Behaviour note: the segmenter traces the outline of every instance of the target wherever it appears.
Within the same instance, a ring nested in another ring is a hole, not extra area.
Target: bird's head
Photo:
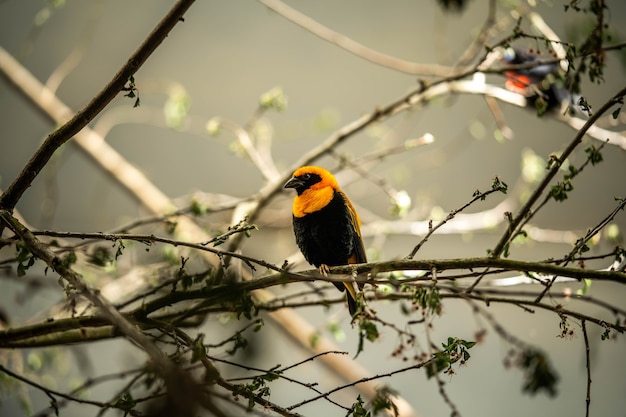
[[[305,166],[296,170],[293,175],[284,186],[284,188],[294,188],[299,196],[307,190],[320,190],[328,187],[337,190],[339,189],[338,184],[334,176],[328,170],[315,166]]]

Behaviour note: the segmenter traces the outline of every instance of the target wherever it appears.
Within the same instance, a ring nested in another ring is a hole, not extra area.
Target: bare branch
[[[195,0],[179,0],[135,52],[120,69],[110,82],[95,96],[87,106],[78,112],[69,120],[69,115],[65,115],[65,124],[49,135],[18,176],[0,197],[0,207],[5,209],[12,210],[28,187],[47,163],[57,149],[79,132],[83,128],[123,89],[129,79],[143,64],[163,41],[176,24],[182,21],[182,16]],[[14,84],[16,79],[25,75],[21,68],[5,50],[0,47],[0,59],[3,63],[0,68],[4,70],[2,74],[10,83]]]
[[[262,4],[294,23],[324,40],[340,47],[355,55],[378,65],[401,72],[413,75],[434,76],[449,76],[452,72],[451,68],[445,66],[430,64],[423,64],[415,63],[404,60],[376,51],[342,34],[324,26],[318,22],[294,9],[279,0],[259,0]]]
[[[48,266],[62,277],[98,308],[103,315],[123,334],[143,348],[157,367],[169,389],[169,393],[178,410],[183,413],[190,412],[195,406],[184,401],[180,390],[186,378],[169,358],[146,336],[142,333],[105,299],[98,293],[90,289],[84,282],[83,278],[70,267],[66,265],[53,253],[34,236],[31,232],[12,216],[8,210],[1,209],[0,216],[4,224],[23,239],[33,254],[44,261]]]
[[[541,182],[535,189],[533,193],[519,211],[516,217],[512,219],[508,229],[494,248],[491,253],[491,257],[499,257],[504,251],[506,246],[518,231],[518,227],[530,211],[532,207],[557,173],[565,160],[580,143],[588,129],[604,114],[616,104],[623,102],[623,98],[626,93],[626,87],[624,87],[601,107],[594,115],[590,117],[581,130],[579,130],[572,141],[556,160],[554,160],[549,170]]]

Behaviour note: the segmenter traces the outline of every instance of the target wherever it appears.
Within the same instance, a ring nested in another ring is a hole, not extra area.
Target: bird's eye
[[[302,177],[305,181],[310,179],[311,175],[307,173],[305,174],[303,174]]]

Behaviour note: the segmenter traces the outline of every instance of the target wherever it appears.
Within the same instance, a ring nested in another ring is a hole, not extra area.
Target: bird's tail
[[[353,283],[349,282],[345,282],[343,283],[347,291],[346,292],[349,312],[351,316],[354,316],[357,310],[357,304],[356,300],[357,298],[357,294],[355,289]]]

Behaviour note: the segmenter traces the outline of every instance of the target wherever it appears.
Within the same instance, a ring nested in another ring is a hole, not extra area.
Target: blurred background
[[[185,200],[199,191],[245,198],[263,187],[265,179],[239,149],[232,133],[207,134],[206,122],[218,116],[242,127],[256,116],[260,96],[278,86],[288,99],[284,111],[267,111],[258,122],[259,136],[270,142],[275,163],[283,172],[333,131],[416,88],[421,77],[400,73],[366,61],[314,36],[255,1],[204,1],[196,2],[135,77],[141,106],[133,109],[133,100],[120,95],[90,125],[169,197]],[[501,103],[502,114],[514,137],[504,138],[482,96],[462,94],[435,99],[358,133],[335,150],[350,160],[431,133],[435,142],[388,157],[368,167],[368,172],[395,190],[405,190],[413,204],[406,221],[436,219],[466,203],[476,189],[488,190],[495,175],[510,185],[512,194],[522,197],[530,186],[523,174],[523,159],[536,157],[543,161],[569,144],[577,131],[548,115],[538,119],[535,111]],[[74,111],[82,108],[112,77],[172,5],[173,1],[0,1],[0,44],[44,84],[75,56],[76,60],[58,86],[57,96]],[[559,339],[559,318],[553,314],[528,313],[516,307],[493,306],[489,308],[513,334],[548,351],[561,378],[557,397],[522,395],[520,371],[503,367],[508,346],[492,333],[474,350],[471,361],[452,377],[444,376],[448,394],[463,416],[583,415],[586,381],[584,346],[579,327],[573,338]],[[288,4],[313,19],[378,51],[416,63],[453,65],[483,25],[488,2],[471,1],[463,12],[445,13],[437,2],[353,0],[325,1],[290,0]],[[69,143],[60,150],[16,206],[18,211],[33,228],[83,232],[108,231],[148,213],[136,201],[77,147]],[[603,162],[580,175],[566,202],[548,205],[532,220],[533,227],[562,236],[573,230],[576,239],[610,213],[616,204],[614,198],[626,196],[626,152],[609,144],[602,150]],[[54,126],[4,80],[0,82],[0,189],[8,186]],[[370,180],[345,169],[338,178],[363,217],[369,256],[373,261],[405,257],[421,237],[404,232],[384,234],[367,225],[394,219],[388,193]],[[591,325],[592,354],[592,409],[594,415],[618,415],[624,411],[624,337],[600,343],[600,330]],[[109,341],[74,347],[54,365],[67,379],[50,378],[47,382],[60,386],[98,374],[140,366],[144,355],[125,341]],[[291,194],[284,193],[273,201],[259,221],[260,230],[247,240],[242,252],[278,265],[297,252],[290,227]],[[458,258],[484,255],[499,239],[502,227],[462,233],[436,233],[418,254],[417,258]],[[9,278],[2,279],[1,306],[15,324],[43,318],[35,315],[62,300],[63,295],[54,285],[35,291]],[[298,362],[309,355],[270,324],[252,339],[245,360],[264,368]],[[439,395],[437,384],[414,370],[387,381],[423,416],[447,415],[451,411]],[[442,341],[452,335],[472,340],[479,325],[467,303],[452,301],[444,303],[444,314],[434,322],[432,338]],[[563,40],[573,40],[588,25],[582,13],[564,12],[562,2],[531,2],[523,7],[532,7]],[[596,109],[626,84],[622,53],[608,53],[604,84],[583,83],[583,95]],[[343,306],[334,305],[329,311],[313,307],[300,312],[323,332],[329,321],[337,321],[344,334],[337,340],[342,349],[354,353],[357,341]],[[396,335],[388,332],[357,358],[374,374],[402,367],[401,360],[391,357]],[[512,250],[513,259],[541,260],[569,253],[575,238],[525,242]],[[342,383],[323,367],[312,364],[301,370],[308,380],[323,382],[325,390]],[[590,295],[623,306],[624,289],[594,282]],[[622,37],[626,4],[620,0],[609,1],[608,25]],[[297,410],[305,415],[344,415],[331,404],[319,401]],[[272,401],[291,404],[296,388],[284,385],[272,390]],[[0,404],[0,415],[24,415],[15,395]],[[477,213],[494,207],[508,196],[495,195],[469,209]],[[590,138],[569,160],[577,167],[587,158],[583,148],[601,143]],[[375,306],[391,320],[400,314],[397,305],[380,303]],[[32,390],[33,411],[47,407],[46,395]],[[239,323],[224,323],[215,317],[203,326],[217,332]],[[341,165],[337,158],[325,157],[315,163],[334,170]],[[85,415],[86,406],[73,405],[64,410],[63,416]],[[497,16],[502,19],[517,2],[501,2]],[[603,254],[617,243],[604,239],[593,250]],[[105,385],[92,393],[111,396],[119,387]],[[621,212],[613,223],[622,233],[626,228],[626,216]],[[341,392],[336,400],[351,405],[355,392]],[[504,79],[499,75],[489,75],[486,81],[502,87]],[[512,19],[497,41],[506,36],[516,22]],[[536,48],[536,42],[519,40],[521,47]],[[570,284],[574,292],[581,284]]]

